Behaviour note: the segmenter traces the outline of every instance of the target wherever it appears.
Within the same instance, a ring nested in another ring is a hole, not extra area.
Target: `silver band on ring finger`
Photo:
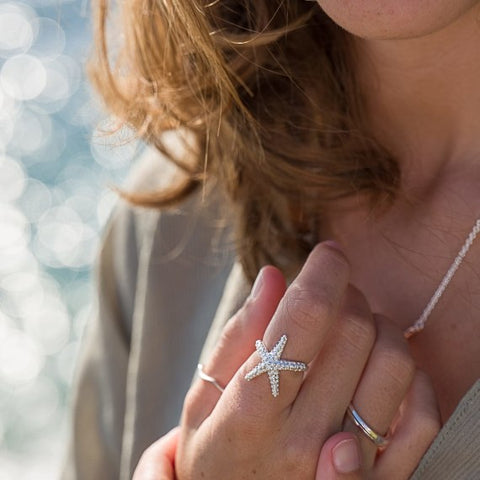
[[[347,413],[354,423],[368,439],[374,443],[378,448],[385,448],[388,443],[388,438],[385,436],[379,434],[372,429],[362,418],[351,403],[348,408]]]

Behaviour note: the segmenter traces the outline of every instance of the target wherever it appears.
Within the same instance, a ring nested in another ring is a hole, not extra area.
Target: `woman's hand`
[[[365,469],[361,469],[361,457],[358,438],[354,433],[342,432],[333,435],[325,443],[322,448],[317,468],[315,480],[350,480],[368,478],[384,479],[389,478],[407,478],[411,475],[412,465],[416,465],[438,429],[439,425],[434,415],[435,398],[428,377],[424,374],[418,371],[410,390],[405,400],[405,406],[401,410],[389,448],[377,460],[374,468],[368,476]],[[154,443],[145,451],[133,476],[133,480],[177,480],[174,464],[180,429],[177,427]]]
[[[244,306],[228,324],[219,345],[205,371],[226,387],[222,395],[212,384],[197,380],[187,395],[182,420],[182,430],[176,457],[176,472],[179,480],[205,479],[286,478],[304,479],[357,478],[408,478],[439,429],[438,413],[431,388],[423,375],[415,375],[415,366],[401,332],[388,320],[373,315],[364,297],[349,284],[349,265],[342,253],[330,244],[321,244],[314,249],[298,277],[287,290],[282,275],[273,266],[263,269],[250,297]],[[261,337],[270,350],[284,333],[289,337],[282,358],[309,363],[308,373],[280,372],[280,392],[278,397],[272,397],[269,380],[266,374],[247,382],[244,376],[261,361],[252,350],[255,340]],[[346,411],[351,402],[369,425],[383,435],[391,426],[393,431],[390,445],[379,456],[375,445],[347,422],[346,427],[355,433],[342,433]],[[341,447],[353,447],[353,455]]]
[[[373,459],[367,454],[367,461],[360,459],[358,455],[360,443],[367,441],[363,436],[358,437],[350,427],[351,432],[342,432],[335,434],[326,441],[322,448],[318,462],[315,480],[336,480],[387,479],[398,480],[410,478],[421,458],[440,429],[439,415],[433,390],[429,377],[422,372],[417,371],[410,389],[401,406],[391,428],[389,443],[386,449],[374,455],[373,462],[368,465],[368,458]],[[366,443],[367,450],[372,447]]]
[[[373,470],[374,474],[367,475],[364,468],[362,474],[359,441],[355,434],[347,432],[341,432],[333,435],[325,443],[322,448],[316,472],[315,480],[332,480],[372,478],[384,479],[388,478],[408,478],[411,472],[412,466],[416,464],[438,429],[438,423],[435,419],[427,424],[428,420],[435,411],[430,408],[435,405],[435,401],[429,380],[425,374],[418,372],[409,393],[406,398],[403,413],[399,418],[388,450],[379,457]],[[145,451],[133,476],[133,480],[176,480],[174,464],[180,431],[177,427],[154,443]],[[392,472],[396,472],[394,477]]]
[[[223,395],[209,383],[197,381],[188,394],[184,410],[180,447],[176,453],[177,479],[210,478],[273,478],[318,479],[409,478],[440,426],[433,390],[426,375],[416,372],[402,335],[388,320],[373,316],[360,293],[348,285],[348,265],[337,250],[324,245],[315,249],[298,278],[287,291],[281,274],[271,266],[264,269],[244,307],[229,323],[206,371],[228,386]],[[278,336],[279,328],[290,336],[296,333],[298,354],[286,353],[282,358],[306,361],[311,365],[304,380],[299,373],[281,372],[280,397],[272,397],[266,376],[247,383],[243,376],[260,360],[251,354],[253,340],[261,336],[270,348],[269,335]],[[178,431],[173,431],[150,447],[143,456],[135,473],[134,480],[172,480],[176,477],[173,468]],[[371,427],[381,432],[390,429],[390,443],[382,453],[344,417],[350,400]]]
[[[251,298],[228,327],[220,345],[206,371],[228,387],[222,395],[208,383],[198,382],[189,392],[184,410],[182,435],[177,456],[177,474],[179,479],[204,478],[314,478],[322,446],[331,435],[342,430],[347,407],[351,401],[367,423],[381,433],[386,432],[394,421],[412,383],[415,373],[415,366],[401,332],[390,322],[380,317],[374,318],[364,297],[348,284],[349,272],[348,264],[342,254],[330,246],[322,244],[313,251],[300,274],[286,292],[281,274],[272,267],[264,270]],[[362,471],[372,477],[379,468],[390,470],[398,478],[408,478],[439,428],[434,399],[431,394],[422,396],[422,402],[414,403],[417,409],[427,402],[428,415],[419,415],[422,435],[409,437],[390,449],[377,458],[377,448],[354,427],[360,449],[357,455]],[[262,376],[251,382],[245,382],[245,374],[260,362],[257,354],[249,355],[255,339],[263,336],[265,344],[270,350],[284,332],[289,338],[282,358],[308,363],[310,367],[306,375],[290,372],[280,372],[280,395],[276,398],[271,395],[267,376]],[[342,449],[336,448],[331,451],[338,454]]]

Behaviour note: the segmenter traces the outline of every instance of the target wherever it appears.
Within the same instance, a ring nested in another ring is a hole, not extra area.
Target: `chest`
[[[387,316],[403,330],[412,325],[422,313],[464,242],[471,225],[465,226],[453,219],[449,222],[426,225],[418,221],[402,224],[398,222],[374,223],[354,221],[336,222],[329,233],[342,244],[352,265],[352,283],[365,294],[373,311]],[[419,368],[427,372],[432,377],[443,419],[447,419],[463,396],[480,375],[480,237],[475,242],[430,315],[424,330],[409,340],[411,351]]]

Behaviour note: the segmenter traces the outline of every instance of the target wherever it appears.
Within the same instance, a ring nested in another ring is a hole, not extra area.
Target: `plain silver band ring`
[[[220,386],[216,379],[206,374],[203,370],[203,364],[198,364],[197,367],[198,374],[201,379],[214,385],[219,391],[223,393],[224,392],[224,388]]]
[[[370,440],[379,448],[384,448],[388,444],[388,440],[386,437],[379,434],[372,429],[362,418],[355,409],[352,404],[350,404],[347,411],[349,415],[354,423],[362,432],[366,437]]]

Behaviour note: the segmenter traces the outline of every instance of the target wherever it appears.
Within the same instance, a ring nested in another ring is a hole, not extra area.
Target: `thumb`
[[[266,266],[260,271],[250,294],[242,307],[228,322],[224,329],[211,357],[203,368],[203,372],[207,375],[214,378],[220,386],[226,387],[239,368],[248,358],[251,354],[255,340],[262,338],[266,328],[286,290],[285,280],[281,271],[272,266]],[[190,412],[188,424],[193,427],[198,426],[211,412],[215,406],[221,393],[215,386],[202,380],[198,380],[189,391],[186,400]]]
[[[359,480],[363,478],[361,468],[361,452],[358,439],[353,433],[347,432],[339,432],[330,437],[323,445],[318,462],[315,480]]]
[[[180,431],[177,427],[151,445],[143,454],[135,471],[132,480],[175,480],[174,463],[175,455]]]

